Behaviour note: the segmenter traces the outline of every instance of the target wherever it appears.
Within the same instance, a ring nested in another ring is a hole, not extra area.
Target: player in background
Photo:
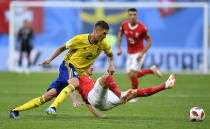
[[[56,115],[56,109],[59,104],[68,96],[69,96],[71,92],[72,94],[71,95],[73,99],[77,99],[74,93],[72,93],[74,90],[79,87],[79,78],[85,73],[100,54],[103,50],[105,52],[108,57],[109,65],[107,71],[111,76],[114,72],[114,61],[112,51],[108,43],[105,38],[108,33],[109,29],[109,25],[104,21],[99,21],[95,24],[93,32],[91,34],[87,34],[79,35],[74,37],[70,40],[65,43],[66,44],[57,49],[49,59],[39,64],[41,65],[48,64],[55,58],[63,52],[68,49],[70,49],[66,54],[64,57],[59,69],[59,77],[49,86],[48,91],[47,93],[40,97],[34,99],[19,107],[15,108],[10,111],[9,116],[12,118],[18,119],[19,112],[25,110],[33,108],[38,106],[50,100],[54,97],[57,97],[54,101],[46,111],[47,114],[52,115]]]
[[[21,73],[22,73],[22,65],[23,53],[26,52],[27,56],[27,61],[28,63],[26,71],[25,69],[26,74],[27,74],[31,73],[29,71],[31,64],[30,56],[31,52],[31,51],[33,48],[33,47],[32,43],[34,38],[34,34],[33,29],[29,26],[29,22],[26,20],[24,20],[24,22],[23,26],[18,32],[17,40],[20,45],[19,59],[18,64],[19,65],[18,72]]]
[[[155,74],[159,76],[160,77],[162,77],[162,73],[158,70],[157,66],[153,65],[150,69],[143,69],[141,70],[145,57],[145,55],[148,50],[151,46],[151,40],[150,36],[146,27],[142,22],[138,21],[137,20],[138,14],[136,9],[135,8],[132,8],[128,9],[128,20],[124,21],[121,26],[120,29],[118,36],[117,47],[118,45],[117,55],[121,55],[122,53],[121,48],[121,44],[123,36],[124,35],[126,36],[127,42],[127,53],[126,70],[128,73],[129,79],[131,80],[132,88],[133,89],[137,89],[138,87],[138,78],[143,76],[147,74]],[[146,46],[144,46],[143,40],[145,39],[147,41]],[[134,99],[133,99],[134,101],[136,100]]]
[[[92,65],[87,72],[80,79],[80,85],[78,89],[77,89],[86,105],[91,112],[96,116],[101,118],[105,117],[98,112],[97,112],[96,108],[103,111],[109,110],[119,105],[124,104],[128,101],[134,98],[139,97],[145,97],[150,96],[160,91],[171,88],[174,86],[175,81],[175,77],[172,73],[169,77],[167,81],[159,86],[146,88],[138,89],[131,89],[125,92],[120,91],[120,90],[117,85],[112,76],[106,73],[100,77],[98,78],[96,82],[91,78],[89,77],[92,75],[93,67]]]

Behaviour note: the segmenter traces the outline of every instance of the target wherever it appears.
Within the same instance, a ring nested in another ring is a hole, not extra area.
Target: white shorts
[[[144,54],[140,60],[138,61],[136,60],[138,56],[140,53],[135,53],[137,54],[128,54],[127,56],[126,67],[126,71],[129,72],[131,71],[129,70],[140,71],[144,61],[146,55]]]
[[[116,106],[118,106],[120,103],[120,99],[111,91],[107,88],[104,88],[100,85],[99,80],[101,78],[98,78],[95,84],[93,89],[89,92],[88,97],[88,102],[92,105],[100,110],[105,111],[105,110],[109,110]]]

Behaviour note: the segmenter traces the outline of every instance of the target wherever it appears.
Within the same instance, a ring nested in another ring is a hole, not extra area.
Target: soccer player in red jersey
[[[96,82],[91,78],[90,79],[91,74],[92,76],[93,66],[91,66],[86,73],[80,79],[79,88],[77,89],[83,100],[86,104],[86,105],[91,112],[98,117],[102,118],[106,117],[97,112],[96,108],[102,111],[110,110],[111,109],[121,104],[125,104],[128,101],[134,98],[139,97],[143,97],[150,96],[156,93],[165,89],[171,88],[173,87],[175,82],[175,78],[173,74],[171,74],[166,82],[159,86],[146,88],[138,89],[131,89],[127,91],[123,92],[119,89],[112,76],[107,73],[98,78]]]
[[[162,73],[158,70],[157,66],[153,65],[150,69],[142,69],[141,71],[141,68],[145,58],[145,55],[148,50],[151,46],[151,38],[148,32],[147,28],[142,22],[138,21],[137,20],[138,14],[136,9],[135,8],[131,8],[129,9],[128,10],[128,20],[124,21],[121,26],[120,29],[118,36],[118,46],[117,55],[121,55],[122,51],[121,50],[121,44],[123,35],[125,35],[127,40],[127,50],[128,56],[127,54],[126,70],[131,81],[132,85],[132,89],[137,89],[138,87],[138,78],[144,75],[149,74],[155,74],[159,76],[160,77],[162,77]],[[147,42],[146,46],[144,46],[143,40],[145,39]]]

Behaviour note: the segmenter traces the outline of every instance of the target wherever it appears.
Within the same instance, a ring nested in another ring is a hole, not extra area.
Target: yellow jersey
[[[81,35],[78,35],[74,37],[65,43],[66,48],[69,49],[70,49],[66,54],[63,59],[65,62],[69,64],[70,63],[74,66],[77,72],[79,77],[80,77],[88,70],[90,66],[96,59],[100,54],[103,50],[106,54],[111,54],[112,51],[110,45],[109,47],[109,43],[104,39],[96,44],[91,43],[89,40],[89,34],[85,34]]]

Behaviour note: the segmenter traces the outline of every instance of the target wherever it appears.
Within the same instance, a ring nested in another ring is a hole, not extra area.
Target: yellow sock
[[[69,94],[75,90],[75,87],[74,86],[70,84],[71,85],[66,86],[60,93],[54,101],[50,106],[51,107],[53,107],[57,108],[58,104],[62,103],[64,99],[68,96],[69,96]]]
[[[37,107],[44,103],[45,103],[44,94],[43,96],[35,98],[36,99],[33,99],[26,103],[12,110],[22,111],[27,110],[32,108]]]

